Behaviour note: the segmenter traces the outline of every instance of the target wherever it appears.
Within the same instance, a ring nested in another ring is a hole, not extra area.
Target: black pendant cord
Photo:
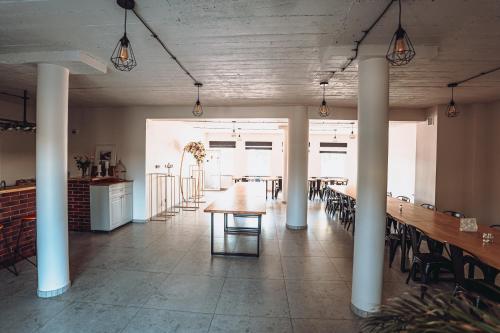
[[[401,0],[398,0],[399,10],[399,14],[398,27],[401,27],[401,23],[402,11]]]
[[[389,2],[382,12],[376,19],[368,28],[368,29],[362,31],[362,37],[358,40],[354,41],[355,44],[353,49],[351,50],[354,52],[354,56],[349,58],[345,64],[345,65],[341,67],[341,72],[344,72],[353,62],[353,61],[357,59],[359,52],[359,48],[361,44],[365,39],[371,31],[382,18],[396,0],[390,0]],[[400,6],[399,11],[399,24],[401,21],[401,7],[400,0],[399,1]]]
[[[325,89],[326,85],[324,83],[323,85],[323,102],[325,102],[325,91],[326,87]]]
[[[458,86],[464,83],[483,76],[500,70],[500,66],[490,70],[474,75],[468,78],[464,79],[460,81],[452,82],[447,85],[448,87],[453,88]]]
[[[125,13],[124,24],[124,34],[126,37],[127,29],[127,11],[129,10],[125,9]]]
[[[192,79],[195,84],[200,82],[187,70],[177,58],[169,49],[165,43],[161,40],[159,36],[149,25],[137,12],[135,9],[131,9],[135,15],[139,20],[149,31],[152,35],[153,39],[154,37],[162,47],[184,72],[184,73]]]

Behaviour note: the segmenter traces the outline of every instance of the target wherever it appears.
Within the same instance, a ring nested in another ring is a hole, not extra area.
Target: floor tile
[[[209,333],[231,333],[235,332],[258,333],[293,333],[291,322],[289,318],[266,318],[258,317],[238,316],[216,315],[213,320],[210,329]]]
[[[153,309],[141,309],[130,321],[123,333],[134,333],[138,332],[145,333],[168,333],[172,332],[183,333],[204,333],[208,331],[213,315],[211,314],[204,314]]]
[[[40,328],[52,318],[65,309],[70,303],[61,301],[37,298],[36,296],[26,297],[7,296],[0,298],[0,332],[5,333],[15,333],[32,332]]]
[[[317,281],[324,280],[341,280],[341,277],[332,263],[329,258],[325,257],[282,257],[283,268],[285,279],[290,279],[313,280]]]
[[[139,309],[134,307],[84,303],[74,303],[52,319],[37,332],[42,333],[86,333],[90,332],[115,333],[121,332]]]
[[[227,275],[228,277],[239,278],[253,278],[268,279],[266,278],[275,279],[283,279],[283,272],[280,257],[278,256],[261,256],[258,258],[234,258],[231,262]]]
[[[155,293],[161,284],[166,279],[167,275],[162,273],[154,273],[134,271],[114,271],[105,284],[93,289],[91,293],[82,300],[88,302],[106,304],[139,306],[144,304],[154,292]]]
[[[359,333],[359,324],[358,320],[334,320],[312,319],[292,319],[293,325],[294,333]]]
[[[350,303],[351,293],[345,282],[340,281],[330,282],[304,281],[299,281],[287,280],[286,284],[288,299],[290,306],[290,311],[292,318],[301,318],[310,319],[314,318],[321,319],[353,319],[354,317],[350,309]]]
[[[149,299],[145,305],[147,307],[181,311],[185,311],[207,313],[214,313],[224,281],[223,278],[204,276],[196,276],[172,274],[158,289]]]
[[[286,295],[284,280],[261,279],[238,279],[226,278],[220,299],[218,303],[216,313],[220,314],[271,317],[289,317],[289,312]]]

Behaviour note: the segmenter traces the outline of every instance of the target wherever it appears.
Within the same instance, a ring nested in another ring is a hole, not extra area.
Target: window
[[[272,150],[272,142],[251,141],[250,141],[246,141],[245,144],[245,149],[248,150]]]
[[[236,148],[236,141],[209,141],[209,148]]]
[[[344,151],[320,151],[321,175],[321,177],[346,177],[346,161],[347,153]]]
[[[346,177],[347,145],[347,143],[343,142],[320,142],[320,176],[323,177]]]
[[[271,166],[272,150],[266,149],[246,149],[247,161],[247,176],[271,176]]]

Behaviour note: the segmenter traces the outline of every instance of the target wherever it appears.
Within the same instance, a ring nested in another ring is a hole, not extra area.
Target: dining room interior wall
[[[498,223],[500,194],[500,102],[482,104],[459,105],[460,115],[454,118],[445,117],[446,105],[438,106],[437,166],[436,171],[436,205],[439,210],[451,210],[463,212],[467,216],[476,217],[479,223],[486,224]]]
[[[415,180],[415,203],[420,204],[425,203],[434,205],[436,201],[436,174],[437,152],[437,130],[438,126],[437,119],[437,107],[433,107],[428,110],[428,120],[422,122],[418,122],[416,126],[416,147]]]

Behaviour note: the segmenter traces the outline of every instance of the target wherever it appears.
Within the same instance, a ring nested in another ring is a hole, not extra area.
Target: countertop
[[[33,184],[28,184],[24,185],[20,185],[8,186],[6,188],[2,189],[0,189],[0,195],[3,194],[9,193],[16,192],[31,190],[35,189],[37,187]]]

